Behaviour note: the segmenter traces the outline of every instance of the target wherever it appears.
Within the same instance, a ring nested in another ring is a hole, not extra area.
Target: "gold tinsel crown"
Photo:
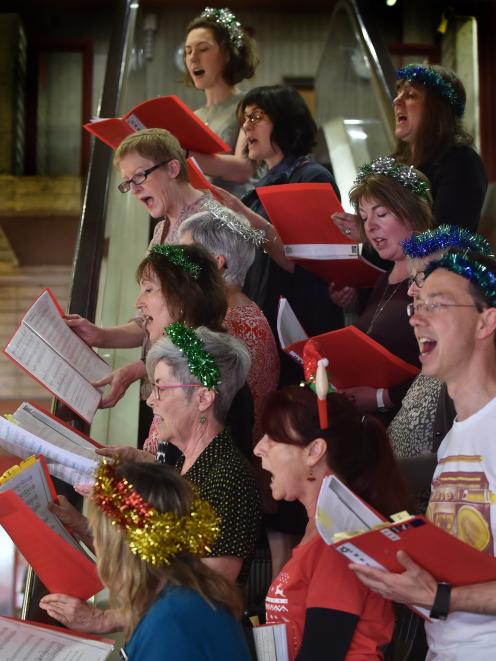
[[[125,533],[132,553],[138,556],[144,561],[156,566],[168,565],[173,557],[180,553],[187,553],[198,556],[208,555],[211,551],[211,547],[219,533],[219,518],[212,506],[206,501],[196,498],[192,502],[190,510],[183,517],[171,512],[160,512],[148,503],[133,487],[126,479],[117,475],[116,464],[104,460],[96,471],[94,488],[92,497],[97,507],[111,519],[113,524],[121,528]]]

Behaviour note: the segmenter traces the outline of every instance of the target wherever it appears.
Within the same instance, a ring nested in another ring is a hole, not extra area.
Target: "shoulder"
[[[299,165],[295,169],[291,177],[291,181],[295,183],[307,182],[326,183],[330,183],[335,187],[335,181],[333,176],[330,171],[320,164],[314,161],[312,158],[308,157]]]
[[[470,146],[461,144],[462,145],[454,145],[450,147],[436,160],[426,166],[427,173],[431,178],[457,172],[463,172],[464,177],[472,175],[483,176],[485,179],[485,169],[481,158],[477,152]]]

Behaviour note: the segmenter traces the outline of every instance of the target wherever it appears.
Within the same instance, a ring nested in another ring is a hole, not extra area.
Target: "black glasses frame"
[[[122,181],[117,187],[119,191],[124,194],[130,191],[131,184],[138,185],[142,184],[147,178],[151,173],[163,165],[167,164],[172,159],[168,159],[157,164],[147,169],[142,172],[136,173],[134,176],[127,180]]]

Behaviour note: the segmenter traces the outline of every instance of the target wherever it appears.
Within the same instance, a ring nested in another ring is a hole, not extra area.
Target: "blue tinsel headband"
[[[496,307],[496,269],[493,273],[481,262],[465,253],[453,251],[445,253],[439,260],[430,263],[425,272],[426,277],[439,268],[443,268],[468,280],[474,284],[482,293],[491,307]]]
[[[379,157],[372,161],[361,166],[354,181],[354,186],[361,184],[363,180],[370,176],[380,175],[388,177],[394,180],[408,190],[427,200],[429,199],[429,186],[427,180],[421,179],[414,170],[413,166],[410,166],[402,164],[391,157]]]
[[[407,257],[414,259],[427,257],[437,252],[446,250],[450,248],[466,249],[486,255],[491,255],[492,251],[491,247],[487,240],[477,233],[473,233],[466,229],[455,225],[450,225],[444,224],[432,230],[428,230],[412,237],[402,242],[403,250]]]
[[[396,75],[398,80],[405,80],[412,84],[420,84],[435,91],[447,101],[454,109],[456,116],[461,118],[464,114],[465,106],[464,102],[461,100],[454,87],[451,83],[443,78],[440,74],[430,67],[424,65],[410,64],[398,70]]]

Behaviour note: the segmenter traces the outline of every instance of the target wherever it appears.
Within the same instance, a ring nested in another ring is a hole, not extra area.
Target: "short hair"
[[[280,148],[284,155],[292,154],[296,156],[304,155],[310,152],[315,144],[317,129],[315,122],[302,96],[293,88],[281,85],[256,87],[248,92],[239,103],[237,112],[241,122],[245,108],[249,106],[256,106],[265,112],[270,118],[274,126],[271,135],[271,142],[276,144]]]
[[[220,255],[225,258],[225,268],[223,272],[223,276],[226,282],[242,287],[248,270],[255,259],[255,248],[254,244],[229,228],[206,210],[192,215],[183,222],[179,229],[180,236],[189,231],[194,242],[203,246],[215,256]],[[250,227],[250,222],[240,215],[230,211],[236,218],[236,222]]]
[[[353,185],[349,193],[349,199],[356,213],[359,217],[360,199],[373,199],[393,212],[401,222],[412,226],[412,231],[422,232],[428,229],[432,224],[432,198],[429,192],[423,197],[414,192],[409,190],[397,181],[390,177],[378,174],[373,174],[363,178],[359,183]],[[418,179],[428,182],[424,174],[414,169]],[[364,234],[363,223],[360,219],[360,226],[363,237]]]
[[[200,245],[179,245],[178,247],[191,262],[200,266],[200,272],[198,278],[193,278],[189,272],[162,254],[151,250],[138,266],[136,277],[139,282],[151,272],[157,277],[160,282],[162,294],[174,319],[194,328],[198,326],[206,326],[214,330],[221,330],[227,310],[227,302],[223,280],[215,261],[208,251]]]
[[[412,164],[418,167],[430,162],[440,155],[454,144],[473,145],[473,138],[464,128],[462,118],[457,116],[455,107],[435,89],[418,83],[409,83],[414,87],[425,91],[425,103],[416,141],[414,155],[412,154],[411,145],[398,139],[395,158],[406,164]],[[429,69],[434,70],[441,78],[452,86],[461,104],[465,105],[466,99],[466,92],[463,84],[453,70],[437,65],[429,65]],[[408,81],[400,80],[396,86],[399,91]]]
[[[251,364],[250,355],[245,345],[239,340],[224,332],[214,332],[204,327],[196,328],[196,333],[206,350],[212,357],[220,372],[221,379],[215,399],[213,409],[214,416],[218,422],[224,423],[234,397],[244,384]],[[161,361],[165,362],[171,369],[178,382],[183,384],[200,383],[199,379],[190,371],[187,358],[181,350],[167,337],[163,337],[156,342],[149,351],[146,362],[146,367],[150,382],[154,384],[154,374],[157,364]],[[194,394],[189,390],[184,395],[190,399]]]
[[[184,553],[174,556],[168,565],[157,567],[143,560],[131,551],[124,531],[113,523],[111,518],[91,503],[89,515],[90,524],[94,534],[97,553],[97,567],[102,580],[110,589],[111,599],[124,609],[126,617],[126,637],[128,638],[149,606],[153,603],[159,590],[171,586],[183,586],[194,590],[213,606],[221,606],[237,617],[242,613],[241,597],[236,588],[223,577],[208,567],[200,558]],[[190,483],[173,469],[162,464],[125,462],[116,467],[118,477],[126,479],[147,502],[161,513],[170,512],[184,517],[190,509],[195,494]]]
[[[200,15],[194,18],[188,25],[186,29],[186,37],[193,29],[202,28],[210,29],[214,36],[215,40],[226,57],[226,63],[222,72],[224,81],[230,86],[234,86],[242,81],[253,77],[260,60],[256,52],[255,45],[253,39],[243,30],[242,44],[239,48],[235,46],[232,40],[228,29],[221,24],[211,18],[204,17]],[[187,84],[192,84],[192,80],[187,70],[184,79]]]
[[[321,438],[327,443],[326,461],[329,468],[353,491],[383,514],[388,516],[405,508],[408,503],[407,491],[396,464],[390,443],[383,425],[373,416],[363,416],[343,394],[329,393],[327,400],[329,426],[326,430],[320,428],[316,395],[308,387],[288,386],[282,390],[269,394],[262,418],[262,429],[273,441],[300,446],[308,446],[314,439]]]
[[[177,160],[180,166],[179,172],[176,178],[181,181],[188,182],[187,166],[186,164],[185,153],[180,144],[173,134],[164,129],[156,128],[150,128],[135,132],[128,136],[120,143],[115,152],[113,163],[114,167],[118,168],[122,159],[131,154],[137,153],[142,157],[147,159],[155,163],[159,163],[164,161]]]

